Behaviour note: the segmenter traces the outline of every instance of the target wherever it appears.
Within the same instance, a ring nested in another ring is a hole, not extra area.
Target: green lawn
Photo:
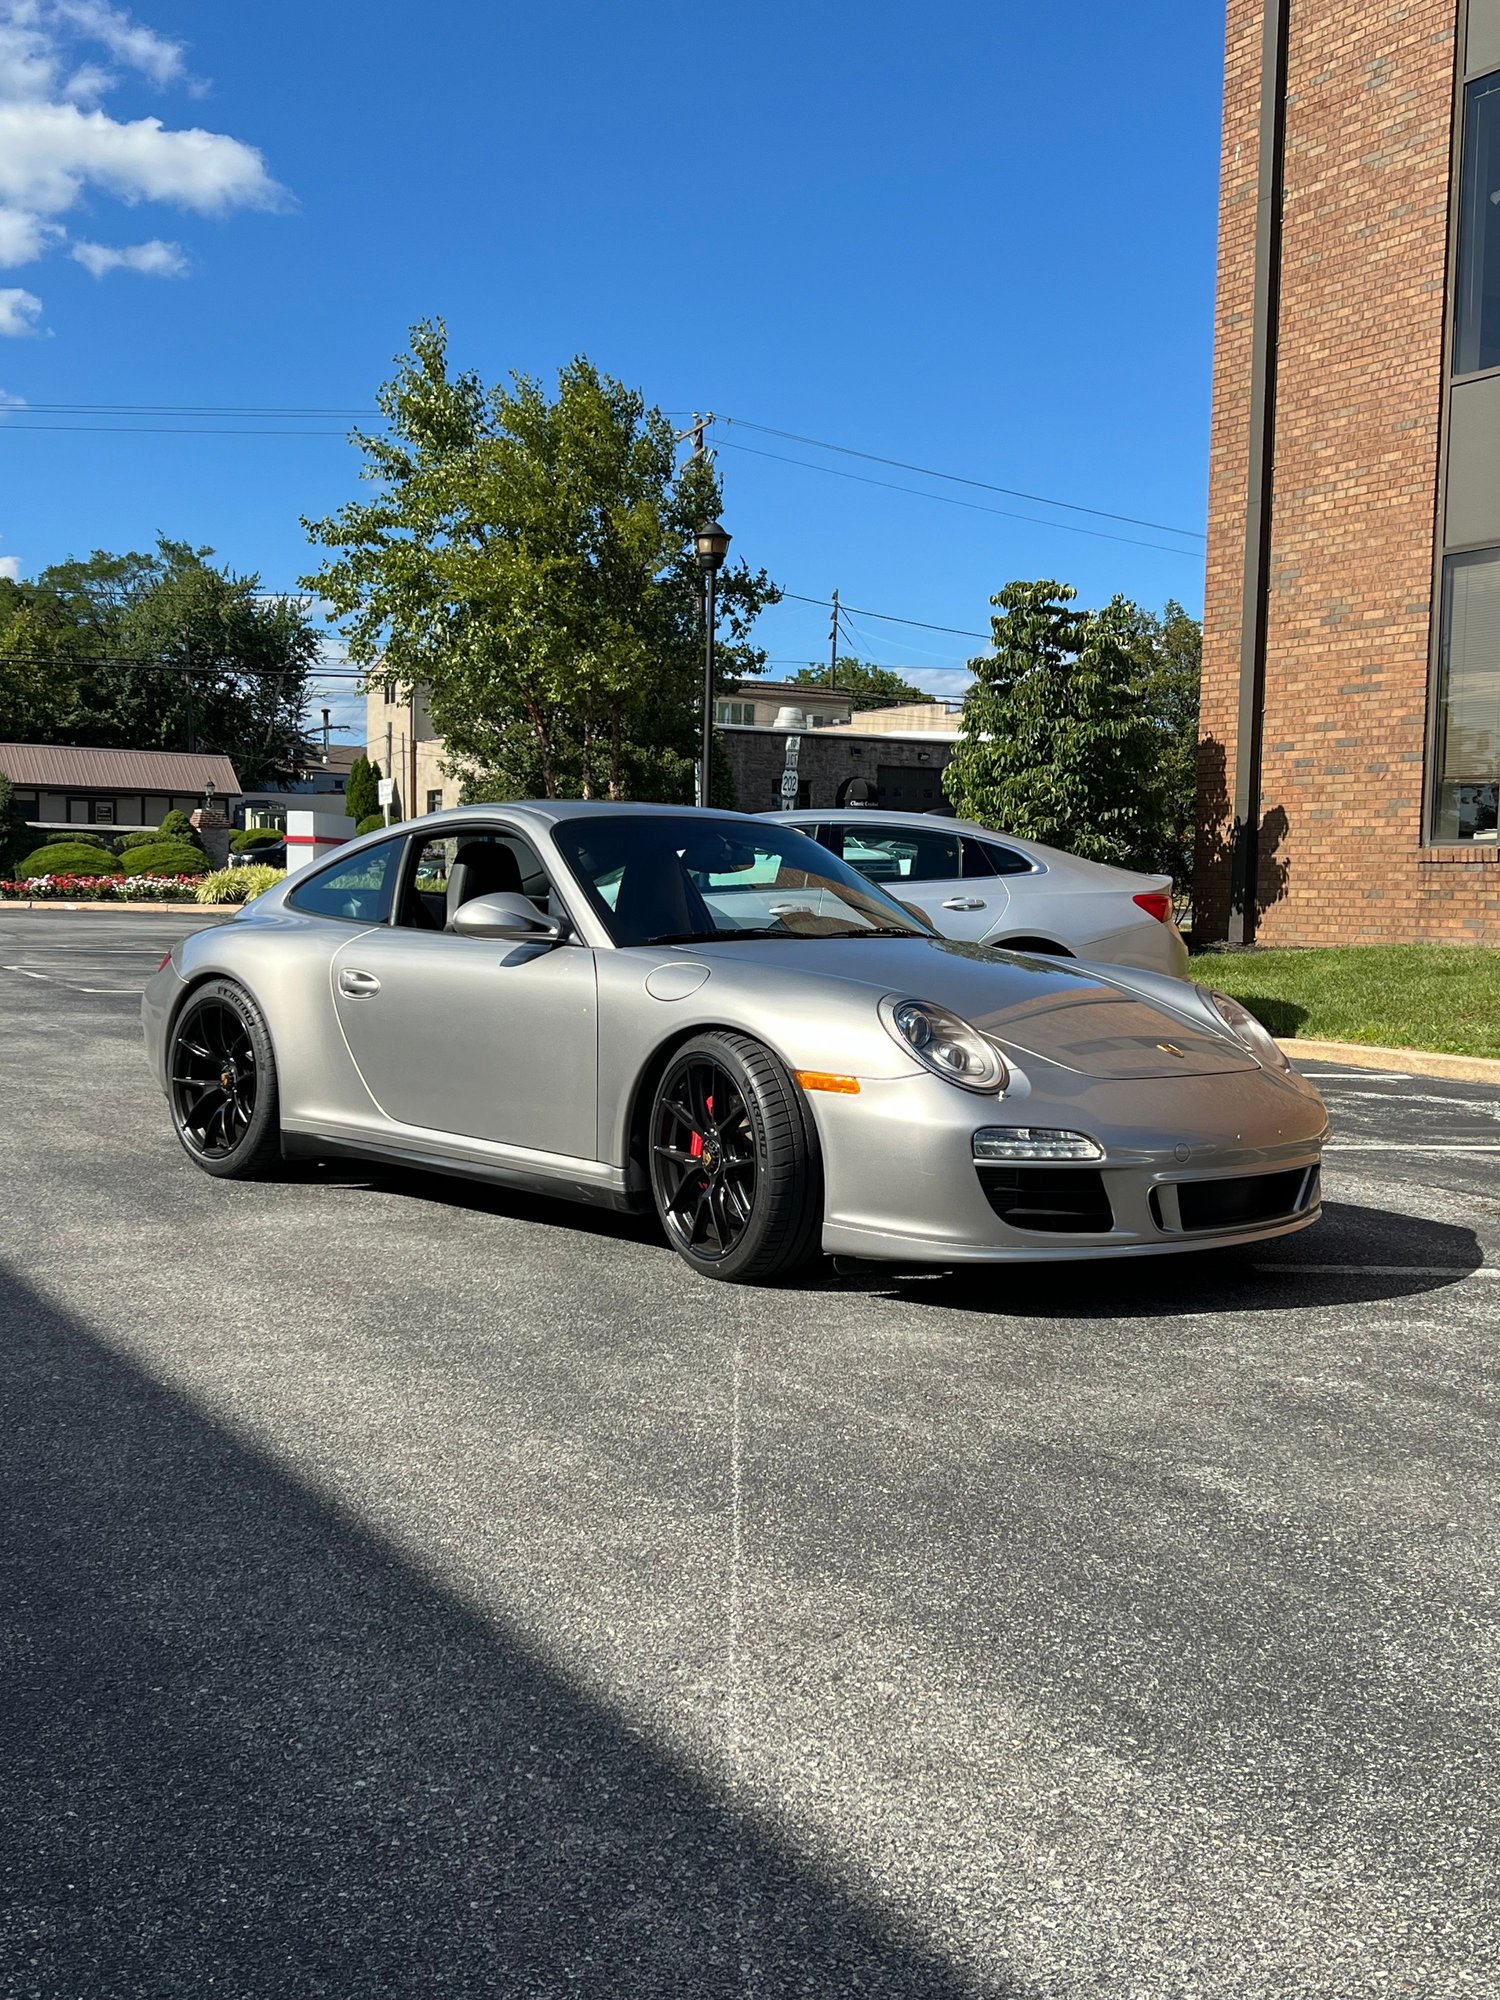
[[[1500,1058],[1500,948],[1417,946],[1207,952],[1193,957],[1190,977],[1240,999],[1273,1033]]]

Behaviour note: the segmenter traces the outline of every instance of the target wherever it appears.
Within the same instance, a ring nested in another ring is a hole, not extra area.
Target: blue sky
[[[1114,592],[1201,608],[1202,539],[1078,514],[830,453],[743,427],[751,423],[1186,530],[1204,527],[1222,10],[1204,0],[926,7],[764,4],[752,10],[601,4],[409,8],[388,3],[198,8],[156,0],[133,16],[103,0],[0,0],[0,331],[0,393],[25,402],[0,419],[0,561],[24,575],[71,552],[148,545],[157,530],[203,543],[282,588],[309,566],[298,515],[327,512],[356,489],[343,418],[95,413],[81,404],[344,411],[365,408],[416,317],[444,315],[455,359],[495,378],[512,369],[545,376],[579,350],[669,410],[717,412],[727,523],[741,552],[791,591],[982,633],[990,595],[1010,577],[1056,575],[1096,602]],[[976,641],[854,616],[852,647],[945,690]],[[788,601],[759,630],[778,672],[826,654],[827,612]],[[186,434],[241,427],[296,436]]]

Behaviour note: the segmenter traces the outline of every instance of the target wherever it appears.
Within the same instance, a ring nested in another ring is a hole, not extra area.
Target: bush
[[[181,842],[163,841],[150,846],[139,847],[130,851],[119,864],[128,876],[144,875],[163,876],[200,876],[208,872],[207,856],[200,847]]]
[[[30,848],[36,837],[24,819],[14,799],[14,790],[11,780],[0,770],[0,876],[8,876],[17,859]]]
[[[266,865],[255,864],[246,866],[215,871],[203,877],[194,889],[195,900],[203,904],[245,903],[284,880],[285,870]]]
[[[121,872],[121,862],[102,848],[82,841],[60,841],[33,851],[19,864],[16,873],[19,880],[44,875],[100,876],[117,875]]]
[[[285,834],[274,828],[249,828],[235,835],[231,842],[231,850],[237,853],[251,852],[256,849],[284,845]]]
[[[383,812],[375,812],[362,818],[356,823],[355,832],[357,836],[366,834],[383,828],[386,824]]]
[[[378,806],[378,785],[381,767],[361,754],[355,758],[350,770],[345,791],[346,811],[357,821],[370,816]]]
[[[108,853],[114,852],[111,837],[81,828],[70,828],[65,836],[54,836],[54,844],[84,845],[98,848]]]
[[[187,816],[174,808],[166,814],[158,831],[162,840],[178,841],[203,849],[202,838]]]
[[[144,829],[119,836],[115,843],[117,853],[122,855],[138,847],[160,844],[163,838],[161,829]]]

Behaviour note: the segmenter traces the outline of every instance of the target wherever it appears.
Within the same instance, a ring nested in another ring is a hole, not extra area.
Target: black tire
[[[248,1179],[268,1177],[282,1165],[278,1091],[274,1056],[264,1017],[247,991],[228,979],[214,979],[193,990],[174,1021],[169,1047],[169,1097],[178,1141],[195,1165],[215,1177]]]
[[[651,1181],[658,1217],[672,1247],[698,1274],[729,1282],[768,1283],[787,1278],[819,1255],[822,1223],[822,1178],[813,1125],[796,1084],[780,1061],[753,1038],[718,1030],[696,1037],[674,1053],[653,1099],[649,1128]]]

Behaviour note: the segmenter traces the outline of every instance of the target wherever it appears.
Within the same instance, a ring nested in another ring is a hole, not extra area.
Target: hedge
[[[34,851],[21,862],[16,871],[17,879],[46,875],[101,876],[120,874],[123,866],[117,858],[100,847],[81,841],[63,841],[50,844]]]
[[[188,816],[175,809],[166,813],[158,831],[163,840],[183,842],[202,849],[203,845],[199,832],[192,824]]]
[[[122,855],[135,848],[160,844],[164,837],[159,828],[141,830],[122,835],[115,842],[116,851]]]
[[[355,832],[356,836],[361,836],[385,827],[386,822],[384,813],[381,811],[365,816],[356,823]]]
[[[119,864],[127,875],[147,874],[165,876],[200,876],[208,872],[208,858],[201,848],[182,842],[163,841],[151,846],[132,849]]]
[[[238,853],[249,852],[259,848],[284,845],[285,834],[274,828],[251,828],[236,834],[231,843],[232,850]]]

